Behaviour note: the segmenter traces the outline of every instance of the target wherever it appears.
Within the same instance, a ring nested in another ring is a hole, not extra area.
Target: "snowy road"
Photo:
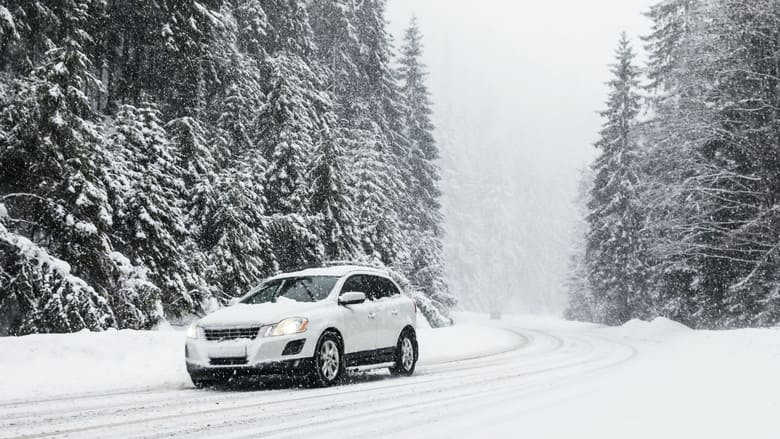
[[[505,322],[502,329],[511,333],[516,342],[511,350],[503,353],[453,361],[421,364],[413,378],[392,378],[383,373],[356,375],[353,383],[326,389],[297,389],[274,385],[272,389],[257,387],[241,390],[162,389],[85,394],[14,402],[0,402],[0,438],[76,437],[81,438],[131,437],[145,438],[184,437],[228,437],[232,438],[291,437],[305,434],[325,438],[404,436],[408,433],[414,437],[461,437],[467,433],[459,426],[467,426],[478,431],[507,416],[557,403],[588,387],[590,382],[636,358],[637,348],[616,337],[606,337],[583,331],[529,329]]]

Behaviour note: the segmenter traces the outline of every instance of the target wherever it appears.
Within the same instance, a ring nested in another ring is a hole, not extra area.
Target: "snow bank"
[[[184,342],[183,333],[179,331],[155,331],[111,330],[97,333],[86,331],[70,334],[46,334],[0,338],[0,400],[34,399],[63,394],[146,388],[176,388],[188,386],[189,381],[184,364]]]
[[[0,338],[0,401],[36,399],[69,394],[146,389],[171,389],[192,387],[184,363],[184,333],[180,330],[163,330],[158,331],[110,330],[98,333],[85,331],[72,334],[47,334]],[[419,329],[419,342],[421,349],[420,364],[434,364],[502,352],[517,346],[519,337],[508,331],[472,324],[465,324],[446,328],[432,329],[423,324]]]
[[[416,437],[501,437],[635,439],[684,438],[729,439],[733,438],[778,439],[777,414],[780,409],[780,331],[776,329],[748,329],[715,331],[693,330],[669,319],[656,319],[650,322],[635,320],[618,327],[580,324],[539,317],[505,316],[502,323],[544,332],[564,339],[566,348],[556,352],[544,373],[537,375],[531,374],[521,383],[507,382],[505,393],[488,405],[475,396],[469,399],[470,404],[452,401],[450,418],[418,426],[415,430]],[[561,369],[558,355],[579,350],[583,351],[569,360],[570,367]],[[534,361],[544,362],[545,355],[533,356]],[[523,370],[523,362],[518,361],[518,370]],[[472,321],[483,317],[471,314]]]
[[[468,323],[442,328],[425,330],[421,328],[418,334],[418,341],[420,348],[420,365],[440,363],[496,354],[514,349],[524,344],[524,339],[515,333],[501,329]]]
[[[649,322],[638,319],[633,319],[617,328],[605,328],[605,330],[626,337],[649,340],[657,340],[672,336],[689,334],[694,330],[682,324],[667,318],[659,317]]]
[[[780,366],[780,332],[770,329],[748,329],[721,331],[693,330],[667,319],[657,319],[651,322],[630,322],[622,327],[598,329],[591,333],[635,346],[639,353],[635,359],[593,380],[585,389],[571,391],[571,398],[547,410],[541,410],[523,421],[530,432],[544,432],[544,437],[598,437],[607,439],[628,437],[643,439],[694,437],[699,438],[742,438],[764,439],[777,438],[776,422],[780,401],[780,380],[776,377]],[[556,422],[565,417],[566,423]]]

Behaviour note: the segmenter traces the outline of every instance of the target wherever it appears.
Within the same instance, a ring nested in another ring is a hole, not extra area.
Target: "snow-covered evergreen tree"
[[[363,110],[367,108],[367,94],[363,92],[366,75],[360,64],[363,45],[355,27],[357,20],[354,0],[312,0],[309,7],[316,51],[316,56],[320,63],[328,69],[327,88],[333,96],[340,122],[354,129],[358,118],[367,116]]]
[[[656,313],[694,326],[692,319],[694,294],[692,290],[696,273],[692,263],[672,248],[679,237],[673,231],[675,222],[691,213],[686,211],[690,206],[682,189],[682,183],[695,176],[696,157],[689,148],[696,136],[687,128],[687,118],[680,113],[681,96],[696,92],[681,71],[681,63],[691,56],[690,44],[697,26],[700,2],[695,0],[665,0],[653,6],[647,16],[653,20],[652,33],[644,38],[650,56],[647,75],[650,82],[647,87],[650,97],[648,101],[649,119],[637,128],[637,137],[643,138],[643,157],[639,170],[641,182],[641,194],[647,213],[645,240],[647,248],[653,260],[652,269],[648,276],[650,290]]]
[[[266,197],[270,212],[281,214],[305,213],[305,201],[308,197],[308,186],[305,180],[306,170],[310,160],[310,154],[314,146],[314,137],[318,123],[318,115],[314,109],[313,100],[318,98],[309,67],[297,57],[284,55],[280,55],[268,61],[271,69],[266,104],[258,115],[258,137],[269,165],[266,171]]]
[[[432,109],[429,95],[425,80],[427,74],[422,59],[422,36],[414,17],[405,32],[400,61],[401,87],[405,113],[404,118],[405,136],[409,143],[409,154],[406,165],[410,168],[410,178],[408,188],[411,214],[405,222],[411,241],[417,243],[410,250],[410,257],[405,268],[410,281],[433,301],[438,303],[442,314],[447,315],[449,309],[453,307],[456,301],[448,292],[444,277],[442,238],[442,223],[441,206],[439,200],[441,194],[438,185],[440,178],[436,161],[440,158],[433,132],[434,128],[431,119]]]
[[[162,301],[158,303],[137,304],[150,316],[157,308],[169,309],[175,304],[176,308],[187,303],[187,312],[198,308],[189,292],[198,285],[192,281],[198,276],[191,271],[186,261],[182,244],[188,237],[181,195],[184,189],[178,154],[171,143],[159,117],[159,111],[153,106],[134,107],[127,105],[120,108],[114,120],[107,146],[111,159],[108,182],[115,202],[112,232],[114,246],[134,263],[147,269],[148,279],[159,288]]]
[[[116,324],[106,297],[117,279],[114,265],[110,257],[111,249],[107,234],[111,219],[106,192],[100,178],[100,143],[87,97],[83,92],[95,84],[91,62],[83,51],[90,38],[84,29],[89,19],[87,2],[73,0],[61,4],[60,27],[63,37],[60,45],[49,50],[42,65],[36,68],[30,77],[17,80],[0,120],[0,201],[4,206],[4,271],[13,273],[12,285],[3,285],[3,303],[14,302],[21,315],[10,328],[10,332],[56,332],[103,328]]]
[[[256,285],[264,278],[276,273],[278,269],[272,249],[272,243],[267,233],[269,220],[264,214],[265,201],[262,197],[262,169],[264,165],[262,157],[251,152],[240,157],[245,160],[237,163],[219,174],[215,184],[216,193],[213,206],[208,210],[212,213],[206,218],[199,239],[204,252],[207,282],[215,287],[218,299],[225,303],[232,297],[240,296]]]
[[[354,212],[355,208],[351,197],[352,193],[349,189],[354,186],[347,167],[347,157],[344,146],[345,141],[337,137],[338,133],[327,128],[319,142],[319,146],[314,156],[308,179],[312,183],[310,206],[311,212],[316,215],[319,222],[320,234],[324,249],[324,255],[327,260],[350,260],[357,259],[359,254],[359,245],[357,241],[357,222]]]
[[[262,41],[263,37],[267,34],[269,26],[266,15],[260,0],[235,0],[233,14],[235,18],[237,26],[237,41],[239,50],[256,59],[262,59],[266,52],[266,48]]]
[[[7,70],[11,66],[7,65],[12,62],[9,52],[18,47],[20,36],[17,30],[16,20],[13,15],[6,6],[0,4],[0,72]]]
[[[581,220],[575,225],[574,236],[575,240],[572,245],[570,257],[569,274],[565,286],[568,290],[569,302],[565,312],[566,318],[581,321],[595,321],[594,311],[595,307],[594,299],[588,281],[588,267],[585,260],[586,248],[586,238],[588,225],[585,219],[588,215],[587,204],[592,188],[593,177],[591,168],[582,169],[577,197],[574,201],[575,208],[579,211]]]
[[[702,12],[702,19],[691,42],[690,53],[707,56],[702,61],[690,57],[680,66],[679,73],[692,92],[685,93],[676,114],[685,124],[676,128],[695,133],[695,141],[690,143],[689,149],[697,158],[694,176],[683,182],[682,189],[687,199],[698,208],[694,211],[687,210],[677,225],[680,246],[676,247],[697,271],[695,288],[696,298],[695,318],[701,325],[742,326],[753,324],[772,324],[778,317],[775,285],[777,273],[777,214],[774,196],[778,183],[776,153],[780,145],[775,122],[777,115],[777,90],[765,79],[778,74],[776,59],[780,51],[777,27],[780,11],[773,2],[744,3],[731,0],[722,0],[706,4]],[[695,235],[689,231],[692,226],[699,231]]]
[[[638,194],[638,183],[636,165],[638,151],[633,131],[640,104],[638,70],[634,63],[634,55],[625,32],[621,37],[616,53],[616,62],[611,69],[614,77],[609,83],[610,91],[606,110],[601,113],[604,120],[597,146],[602,152],[594,164],[594,184],[588,204],[589,209],[586,260],[589,282],[596,304],[593,317],[604,323],[615,324],[623,323],[633,317],[642,316],[647,312],[645,277],[646,269],[642,246],[641,231],[643,227],[644,213]]]
[[[653,23],[651,33],[644,39],[649,57],[647,76],[650,81],[649,88],[663,98],[664,93],[676,92],[673,72],[678,66],[681,57],[685,56],[686,42],[693,26],[694,15],[693,11],[697,6],[700,0],[663,0],[651,7],[646,16],[651,19]]]
[[[269,24],[269,31],[262,41],[269,55],[263,63],[266,84],[265,91],[265,103],[257,115],[255,127],[257,140],[266,160],[264,196],[267,204],[267,214],[273,217],[269,231],[277,261],[282,271],[322,261],[323,249],[316,232],[316,220],[310,210],[311,186],[307,178],[320,133],[324,128],[323,118],[330,109],[329,97],[322,92],[322,80],[320,68],[309,58],[313,53],[313,36],[303,2],[279,0],[263,5]]]
[[[437,273],[440,235],[435,200],[435,145],[423,139],[415,151],[409,142],[408,119],[429,116],[406,111],[384,15],[385,1],[255,0],[132,0],[122,1],[66,0],[8,0],[0,6],[0,189],[1,202],[0,277],[2,306],[15,310],[0,321],[0,333],[152,326],[163,318],[203,312],[219,301],[243,292],[267,275],[326,259],[380,259],[406,271],[433,309],[450,300],[445,295],[431,302],[432,291],[446,291]],[[423,137],[431,124],[421,121]]]
[[[362,152],[356,162],[367,161],[385,168],[383,182],[362,182],[361,195],[382,204],[375,204],[367,211],[369,204],[358,204],[365,210],[359,213],[365,226],[362,233],[362,239],[367,245],[366,251],[382,255],[384,262],[392,266],[399,266],[409,260],[408,250],[412,244],[396,238],[403,237],[404,221],[410,218],[411,213],[408,209],[413,204],[408,196],[411,179],[411,168],[406,164],[410,153],[408,141],[405,136],[403,101],[400,91],[398,74],[391,64],[393,58],[391,39],[386,30],[385,0],[369,0],[355,4],[355,32],[364,49],[356,63],[362,74],[362,83],[354,85],[366,104],[363,115],[357,122],[365,148],[374,148],[377,152]],[[383,194],[372,194],[368,191],[383,188]],[[364,177],[376,179],[378,174],[373,173]],[[385,217],[383,220],[365,220],[373,217]],[[382,228],[376,226],[383,222]]]
[[[186,116],[171,120],[165,126],[170,138],[173,149],[179,159],[178,167],[182,170],[182,178],[184,185],[182,196],[184,200],[185,222],[190,237],[183,243],[188,264],[193,273],[203,273],[205,269],[205,257],[202,250],[203,235],[208,219],[213,215],[217,196],[214,186],[217,174],[217,160],[207,140],[207,133],[203,123],[195,118]],[[195,289],[191,291],[190,300],[179,307],[180,311],[173,311],[174,315],[180,312],[200,311],[202,305],[211,293],[206,290],[206,286],[198,275],[188,281]]]

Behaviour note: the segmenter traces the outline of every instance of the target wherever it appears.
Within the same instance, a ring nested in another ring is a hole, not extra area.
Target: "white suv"
[[[413,300],[403,295],[386,271],[358,266],[333,266],[283,274],[270,278],[238,300],[236,304],[207,315],[188,328],[185,353],[187,369],[195,385],[200,387],[241,374],[289,375],[310,378],[316,385],[325,386],[338,382],[344,375],[346,368],[357,367],[377,368],[388,367],[393,374],[412,375],[418,356],[416,332],[416,306]]]

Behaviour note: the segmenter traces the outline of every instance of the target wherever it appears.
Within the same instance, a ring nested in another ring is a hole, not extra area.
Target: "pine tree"
[[[581,174],[577,197],[575,201],[575,206],[580,212],[581,221],[575,227],[575,241],[572,246],[570,258],[569,273],[565,286],[568,291],[569,302],[565,312],[565,317],[572,320],[587,321],[595,321],[594,313],[595,305],[593,296],[588,281],[588,267],[585,260],[587,225],[585,219],[588,214],[586,204],[592,188],[593,176],[590,169],[583,169]]]
[[[312,30],[310,25],[308,12],[304,0],[266,0],[262,5],[266,20],[266,31],[259,39],[260,44],[268,55],[272,56],[282,53],[307,59],[312,55],[314,50]]]
[[[207,141],[206,129],[198,119],[186,116],[172,120],[164,126],[170,137],[173,149],[179,160],[178,167],[182,170],[184,187],[182,195],[185,201],[183,208],[185,212],[185,224],[189,232],[189,239],[183,244],[187,262],[193,274],[191,278],[185,280],[185,284],[190,285],[191,291],[189,296],[177,304],[175,309],[165,310],[174,314],[200,311],[204,302],[208,300],[212,293],[207,287],[199,274],[205,271],[206,258],[203,253],[202,241],[209,238],[203,236],[207,221],[214,213],[217,195],[214,185],[217,177],[217,162]]]
[[[693,225],[702,231],[697,236],[681,235],[688,247],[683,249],[695,264],[699,277],[696,316],[703,325],[742,326],[753,324],[771,324],[777,317],[775,293],[778,228],[774,197],[778,186],[776,155],[780,142],[776,125],[778,94],[775,86],[766,79],[778,75],[777,59],[780,54],[777,25],[780,18],[778,6],[771,2],[745,3],[728,0],[708,4],[704,11],[706,18],[700,25],[698,38],[693,39],[691,52],[709,55],[705,62],[688,61],[683,67],[688,81],[703,83],[680,104],[688,126],[694,128],[699,136],[692,149],[698,156],[697,175],[687,187],[689,199],[696,202],[700,209],[685,219],[683,225]],[[758,315],[768,316],[768,320],[758,321]]]
[[[357,119],[366,115],[368,95],[362,91],[368,76],[360,66],[363,46],[356,28],[357,19],[354,0],[313,0],[309,6],[317,60],[328,69],[327,88],[332,94],[336,106],[335,111],[339,118],[339,123],[353,131],[358,125]],[[357,136],[348,132],[344,135]]]
[[[375,72],[369,72],[364,68],[367,45],[358,29],[357,3],[351,0],[314,0],[310,6],[317,60],[326,68],[325,85],[333,99],[332,107],[336,120],[329,120],[330,130],[338,138],[343,146],[346,173],[353,176],[347,195],[354,209],[356,235],[360,248],[356,256],[392,263],[403,250],[401,239],[399,218],[393,208],[395,202],[392,194],[399,190],[397,175],[386,168],[390,162],[389,150],[383,130],[372,118],[372,107],[375,95],[367,86]]]
[[[12,13],[4,6],[0,6],[0,72],[7,70],[9,66],[7,65],[11,60],[8,55],[11,50],[16,47],[20,39],[20,36],[17,30],[16,21]]]
[[[261,183],[263,162],[261,156],[249,153],[242,157],[245,161],[220,173],[215,184],[216,198],[201,232],[200,242],[203,249],[206,265],[206,279],[208,284],[216,287],[218,299],[225,303],[232,297],[240,296],[256,285],[264,278],[276,273],[279,269],[272,251],[272,243],[267,233],[268,221],[264,214],[265,201],[262,197],[263,189]]]
[[[255,125],[255,137],[266,160],[264,194],[267,204],[266,214],[273,217],[269,224],[269,234],[280,269],[287,270],[316,263],[323,259],[323,247],[315,231],[316,220],[310,209],[311,187],[306,178],[321,131],[325,128],[324,121],[331,105],[327,94],[322,93],[322,72],[310,57],[313,53],[313,37],[305,7],[301,1],[276,0],[263,5],[270,31],[261,40],[269,56],[263,62],[266,102],[258,114]]]
[[[323,134],[313,160],[309,178],[312,183],[311,198],[309,204],[312,213],[318,217],[321,239],[324,246],[324,257],[329,260],[348,260],[357,259],[359,246],[356,240],[357,232],[357,223],[354,211],[353,201],[349,190],[354,184],[348,173],[346,163],[347,158],[344,148],[344,140],[337,137],[339,133],[328,130]]]
[[[753,324],[767,324],[777,318],[776,293],[773,285],[776,235],[773,198],[777,167],[773,151],[778,143],[775,132],[766,121],[774,120],[776,94],[765,79],[777,74],[772,59],[777,56],[776,22],[778,9],[770,3],[746,4],[724,0],[715,2],[688,2],[681,12],[665,20],[685,23],[685,31],[672,36],[661,36],[650,40],[659,53],[676,48],[667,58],[667,70],[658,69],[668,97],[656,105],[657,116],[649,136],[654,143],[647,166],[652,188],[648,204],[653,206],[651,223],[655,237],[654,250],[661,264],[653,281],[660,292],[658,299],[663,313],[697,327],[743,326]],[[663,38],[674,40],[674,46]]]
[[[262,279],[278,271],[272,243],[267,233],[269,221],[265,214],[266,206],[264,179],[267,167],[260,141],[255,130],[255,111],[264,106],[263,80],[260,68],[265,59],[265,50],[261,43],[266,34],[267,18],[259,3],[253,0],[241,0],[232,5],[224,4],[221,12],[223,27],[212,44],[214,57],[225,69],[213,100],[206,112],[213,126],[209,143],[216,162],[213,196],[204,199],[207,204],[199,209],[200,214],[197,241],[202,253],[206,281],[213,289],[219,301],[226,304],[229,299],[243,294]]]
[[[64,1],[54,2],[38,0],[7,0],[2,6],[4,12],[0,9],[0,27],[4,28],[0,42],[0,69],[23,75],[31,73],[34,68],[39,66],[48,60],[47,52],[57,46],[67,31],[65,28],[67,21],[60,18],[71,14],[76,7],[82,8],[86,11],[89,6],[89,2]],[[86,31],[87,22],[81,24]]]
[[[675,92],[675,88],[673,71],[677,68],[681,57],[685,56],[687,40],[693,26],[695,17],[692,11],[698,6],[699,0],[663,0],[652,6],[646,16],[653,21],[652,32],[644,39],[649,57],[647,72],[647,76],[650,81],[649,88],[659,94]]]
[[[264,95],[262,90],[263,80],[260,69],[261,63],[258,53],[249,53],[242,51],[239,41],[243,38],[256,38],[255,34],[243,35],[247,32],[253,32],[253,28],[240,30],[238,18],[234,18],[227,3],[222,9],[222,18],[223,26],[210,46],[211,56],[222,70],[219,74],[219,83],[210,87],[213,91],[207,106],[200,115],[212,128],[209,138],[209,143],[218,169],[230,166],[235,157],[246,153],[257,142],[252,133],[256,109],[263,107]],[[239,6],[251,4],[253,2],[241,2]],[[251,17],[243,17],[244,21]]]
[[[406,270],[410,281],[419,288],[432,300],[439,303],[442,314],[447,315],[449,310],[455,303],[455,299],[448,292],[444,280],[443,255],[442,242],[440,192],[438,185],[440,178],[436,162],[439,158],[439,152],[433,134],[433,125],[430,119],[432,113],[429,95],[425,80],[426,74],[425,67],[421,60],[422,54],[422,37],[415,18],[413,18],[405,34],[400,62],[401,88],[405,110],[404,133],[409,142],[410,152],[407,165],[410,169],[409,190],[412,214],[406,221],[411,240],[417,244],[411,249],[409,264]]]
[[[83,51],[90,38],[84,30],[90,18],[87,2],[73,0],[61,4],[60,27],[63,37],[60,46],[47,51],[45,62],[33,71],[32,77],[15,81],[13,95],[1,116],[3,137],[0,143],[0,195],[6,214],[5,249],[11,252],[4,271],[13,270],[15,287],[3,288],[3,302],[13,301],[23,314],[10,332],[57,332],[84,329],[101,329],[116,324],[106,297],[117,279],[115,266],[110,257],[111,248],[107,235],[111,219],[106,193],[100,179],[100,145],[88,99],[84,92],[95,85],[92,64]],[[32,269],[36,259],[45,266]]]
[[[386,168],[383,174],[374,172],[364,177],[369,179],[359,189],[361,196],[375,200],[374,204],[358,203],[364,210],[359,214],[366,228],[361,232],[367,253],[381,255],[385,263],[391,266],[400,266],[409,260],[408,250],[411,244],[397,238],[404,236],[403,230],[407,228],[402,221],[410,217],[409,207],[412,203],[407,196],[412,174],[406,163],[410,153],[408,141],[404,135],[403,100],[400,93],[397,72],[391,67],[392,53],[391,39],[386,30],[385,0],[367,0],[355,5],[355,30],[363,49],[356,65],[362,73],[362,80],[357,89],[365,104],[363,116],[357,123],[365,148],[373,148],[376,152],[360,151],[355,163],[366,162],[370,169],[377,166]],[[384,194],[371,194],[370,190],[383,190]],[[379,178],[383,181],[370,181]]]
[[[259,0],[236,0],[234,14],[237,25],[237,42],[240,51],[247,54],[253,58],[259,60],[265,57],[266,49],[262,41],[268,30],[268,20],[264,10]]]
[[[695,177],[696,157],[688,148],[694,137],[687,130],[688,123],[680,109],[681,97],[696,92],[681,71],[683,61],[691,56],[690,47],[698,22],[701,2],[694,0],[664,0],[651,8],[647,16],[653,20],[652,33],[643,39],[650,57],[647,69],[650,119],[637,128],[638,137],[645,137],[642,162],[639,168],[643,204],[647,206],[646,237],[648,252],[653,260],[649,280],[654,307],[659,314],[693,326],[691,315],[695,313],[694,308],[696,270],[690,261],[673,248],[679,241],[673,225],[691,213],[682,188],[685,182]]]
[[[134,107],[129,105],[119,108],[108,141],[108,150],[111,154],[111,168],[107,185],[111,187],[115,203],[112,233],[114,246],[134,263],[146,268],[149,280],[157,286],[164,301],[159,303],[149,295],[144,298],[151,302],[137,305],[145,315],[152,316],[156,309],[167,308],[176,303],[194,303],[189,292],[193,286],[186,281],[194,276],[187,265],[184,257],[185,251],[181,245],[188,237],[181,200],[183,189],[182,172],[178,165],[180,159],[171,144],[159,116],[158,110],[153,106]]]
[[[262,145],[269,166],[266,172],[266,196],[270,212],[277,214],[305,213],[305,201],[308,197],[305,176],[314,142],[314,137],[318,122],[318,116],[313,107],[313,100],[317,98],[310,70],[299,58],[292,56],[281,55],[269,61],[271,69],[266,104],[258,116],[258,138]]]
[[[422,79],[402,93],[384,13],[385,1],[319,0],[107,0],[7,0],[0,8],[0,257],[0,305],[13,311],[0,318],[0,334],[120,327],[147,328],[165,318],[200,312],[243,292],[270,274],[329,259],[377,259],[405,270],[432,315],[445,316],[452,302],[441,279],[441,252],[436,160],[428,102],[410,97],[422,91]],[[407,99],[418,105],[406,111]]]
[[[611,70],[615,78],[609,82],[610,92],[606,110],[601,113],[604,121],[597,146],[602,152],[594,165],[595,179],[588,205],[589,209],[586,260],[589,281],[596,303],[595,317],[601,322],[611,324],[620,324],[633,317],[642,316],[647,310],[647,305],[643,303],[646,292],[642,242],[640,234],[643,227],[643,213],[637,193],[638,182],[636,172],[637,148],[633,131],[640,104],[638,70],[633,63],[634,55],[625,32],[621,37],[616,54],[616,63]]]

